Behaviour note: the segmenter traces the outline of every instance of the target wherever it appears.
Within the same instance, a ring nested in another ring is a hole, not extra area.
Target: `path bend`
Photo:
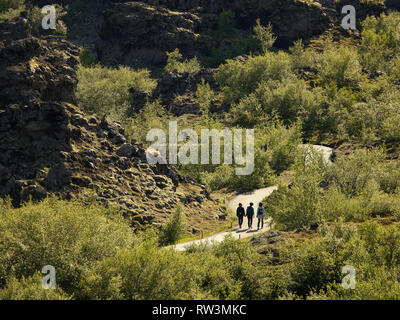
[[[251,237],[269,230],[269,223],[264,223],[264,228],[257,231],[256,226],[257,220],[253,221],[253,230],[248,230],[245,228],[247,220],[245,220],[243,224],[243,229],[240,230],[238,227],[208,236],[204,238],[173,245],[174,249],[178,251],[185,251],[190,246],[194,244],[199,245],[211,245],[214,243],[219,243],[223,241],[226,236],[230,235],[235,239],[241,239]],[[236,195],[228,199],[227,204],[228,208],[235,213],[239,203],[242,203],[245,209],[251,201],[256,209],[259,203],[263,201],[267,197],[271,195],[274,191],[278,189],[278,186],[272,186]],[[322,154],[326,162],[330,162],[333,153],[333,149],[329,147],[318,145],[313,145],[313,148]]]

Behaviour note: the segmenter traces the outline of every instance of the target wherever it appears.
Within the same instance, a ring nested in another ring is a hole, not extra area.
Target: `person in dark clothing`
[[[248,206],[246,210],[246,214],[248,221],[248,228],[251,229],[252,229],[252,224],[254,213],[253,203],[249,203],[251,204]]]
[[[257,229],[258,231],[260,228],[260,223],[261,225],[261,229],[263,229],[264,223],[264,218],[265,210],[262,204],[263,203],[259,203],[259,206],[257,210],[257,216],[258,220]]]
[[[236,211],[236,214],[238,218],[239,228],[240,229],[241,229],[243,221],[243,218],[245,214],[245,211],[242,205],[242,203],[239,203],[239,205]]]

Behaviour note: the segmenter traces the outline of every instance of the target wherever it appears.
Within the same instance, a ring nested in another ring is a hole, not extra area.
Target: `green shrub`
[[[143,108],[136,114],[128,118],[123,121],[126,136],[132,139],[132,138],[148,147],[150,144],[146,139],[147,133],[152,129],[157,128],[162,129],[167,133],[169,129],[169,121],[175,119],[173,115],[167,111],[166,111],[164,106],[160,104],[158,100],[151,102],[147,102]]]
[[[85,206],[73,201],[65,201],[49,198],[37,204],[28,203],[17,209],[13,209],[8,203],[0,205],[0,261],[0,287],[13,278],[21,279],[23,276],[27,278],[32,276],[46,265],[52,265],[56,268],[57,283],[65,292],[72,293],[87,270],[96,263],[106,257],[115,255],[118,250],[130,247],[133,242],[133,235],[128,224],[123,221],[117,210],[105,208],[95,204]]]
[[[320,221],[322,218],[318,210],[318,202],[322,191],[319,186],[319,180],[310,178],[306,180],[299,178],[291,185],[290,189],[284,186],[280,186],[277,192],[270,197],[266,207],[266,212],[272,219],[277,228],[287,230],[292,230],[297,228],[306,227],[313,223]]]
[[[396,119],[398,112],[398,106],[400,102],[400,96],[398,90],[394,88],[393,84],[389,83],[387,79],[380,79],[371,83],[364,83],[361,88],[362,90],[358,95],[359,97],[352,98],[353,101],[362,99],[362,102],[354,102],[349,106],[350,101],[346,105],[345,109],[339,114],[340,110],[336,110],[337,116],[337,122],[342,122],[341,126],[347,133],[348,137],[359,139],[365,143],[369,143],[381,139],[394,142],[397,139]]]
[[[361,194],[364,190],[369,182],[374,181],[379,181],[377,169],[380,162],[384,161],[384,152],[381,150],[359,150],[347,157],[338,157],[333,165],[327,168],[327,180],[332,184],[337,185],[346,196],[350,197]]]
[[[319,210],[326,221],[334,221],[341,218],[347,221],[361,222],[379,216],[398,216],[399,212],[399,202],[395,196],[386,194],[379,190],[379,187],[376,182],[370,181],[364,188],[360,195],[349,198],[341,190],[336,187],[330,188],[319,202]]]
[[[210,108],[215,101],[216,103],[216,101],[218,97],[216,93],[212,90],[209,84],[210,83],[205,83],[204,78],[201,83],[197,86],[195,98],[195,102],[197,102],[203,115],[208,116],[209,116],[210,112]]]
[[[248,54],[254,51],[258,48],[258,45],[253,37],[248,35],[246,36],[241,36],[233,38],[229,38],[223,37],[222,39],[218,39],[219,46],[211,49],[211,61],[213,66],[218,66],[223,63],[228,59],[232,59],[241,55]],[[233,34],[235,35],[240,32],[238,31]]]
[[[230,104],[236,102],[255,91],[261,82],[271,80],[278,80],[280,81],[287,78],[294,77],[291,67],[291,62],[288,54],[281,52],[275,53],[267,53],[267,55],[250,57],[249,60],[244,63],[237,60],[228,60],[226,64],[221,65],[218,69],[216,74],[216,78],[222,89],[225,98],[225,102]]]
[[[223,189],[248,191],[267,186],[275,183],[274,172],[279,173],[289,168],[294,162],[300,141],[300,125],[295,125],[289,128],[278,122],[269,121],[264,127],[257,128],[255,135],[254,170],[250,175],[242,176],[237,176],[235,172],[235,166],[228,165],[224,164],[220,165],[203,165],[185,166],[179,170],[184,174],[188,175],[197,179],[211,191]],[[221,148],[221,159],[223,159],[223,148]]]
[[[159,240],[160,244],[165,246],[170,245],[175,243],[183,237],[186,231],[186,227],[185,216],[182,205],[178,205],[170,219],[167,223],[162,229],[159,236]]]
[[[280,173],[290,168],[294,164],[298,151],[298,147],[301,142],[301,128],[299,124],[296,124],[288,128],[279,122],[277,122],[258,130],[257,139],[256,144],[258,148],[265,147],[269,166],[277,173]]]
[[[261,47],[264,53],[265,53],[272,47],[275,42],[277,38],[273,35],[272,29],[272,25],[270,24],[266,27],[262,26],[260,22],[260,19],[257,19],[257,23],[253,30],[254,30],[255,35],[256,39],[260,42]]]
[[[377,170],[377,175],[380,187],[380,189],[386,193],[392,194],[397,192],[400,188],[400,162],[395,160],[396,161],[391,161],[381,164],[378,168],[374,169]]]
[[[391,65],[390,61],[394,58],[397,57],[400,51],[400,39],[399,35],[400,15],[398,12],[392,12],[387,15],[383,14],[379,17],[368,17],[362,24],[362,38],[359,50],[362,65],[368,70],[370,74],[374,74],[378,71],[390,74],[392,73]]]
[[[31,28],[31,32],[33,36],[39,37],[49,35],[66,36],[68,32],[68,29],[66,25],[63,20],[63,18],[66,14],[66,12],[62,6],[56,4],[54,6],[56,10],[56,30],[50,29],[46,30],[42,28],[42,21],[45,15],[41,11],[42,9],[36,6],[31,7],[28,13],[28,20]]]
[[[360,228],[358,232],[353,232],[352,241],[346,242],[346,246],[341,251],[347,261],[345,263],[354,266],[356,271],[356,279],[355,288],[351,290],[347,290],[343,289],[340,281],[331,282],[323,289],[319,291],[315,290],[307,299],[314,299],[371,300],[399,299],[400,295],[400,289],[398,271],[400,256],[398,247],[399,235],[399,228],[398,224],[387,227],[380,226],[375,222],[365,224]]]
[[[303,129],[308,130],[322,127],[323,117],[326,99],[317,89],[311,90],[304,80],[290,79],[286,79],[282,81],[268,81],[260,83],[255,92],[245,97],[237,104],[232,107],[234,121],[238,124],[250,127],[264,124],[271,117],[276,117],[281,120],[286,124],[292,124],[296,122],[300,119],[303,121]]]
[[[317,240],[302,246],[300,250],[298,250],[297,255],[293,257],[293,261],[289,266],[290,273],[293,283],[290,287],[296,294],[304,296],[310,292],[316,290],[320,290],[330,283],[341,279],[341,267],[345,265],[342,257],[340,257],[334,244],[328,244]]]
[[[88,68],[86,67],[91,67],[95,66],[98,61],[96,55],[91,51],[85,48],[81,48],[80,51],[79,59],[82,66]]]
[[[396,114],[383,120],[382,127],[382,136],[386,141],[391,142],[400,142],[400,115]]]
[[[235,15],[231,10],[223,10],[220,15],[219,18],[218,25],[218,29],[220,32],[224,32],[229,33],[233,32],[236,26]]]
[[[322,84],[335,83],[338,87],[353,86],[362,80],[362,70],[356,49],[354,48],[343,45],[337,48],[333,47],[327,48],[319,58],[317,63],[318,71],[318,78]]]
[[[346,265],[352,265],[357,267],[357,259],[365,259],[364,252],[357,231],[355,227],[344,225],[341,221],[330,226],[326,224],[321,224],[315,237],[300,243],[290,240],[283,244],[280,251],[282,261],[286,261],[285,268],[290,275],[290,279],[287,283],[287,287],[291,295],[307,297],[318,291],[323,290],[332,284],[340,282],[344,276],[341,272],[342,268]]]
[[[6,20],[13,19],[19,16],[21,12],[26,9],[25,8],[24,1],[22,0],[0,0],[0,22],[2,22]]]
[[[340,283],[333,282],[327,286],[326,290],[322,290],[318,293],[313,293],[308,296],[307,300],[400,300],[400,283],[396,271],[389,270],[386,268],[381,267],[377,268],[369,268],[365,265],[364,269],[369,269],[369,276],[365,277],[367,279],[360,278],[360,273],[357,273],[356,288],[353,290],[345,290]]]
[[[230,165],[224,165],[224,164],[217,167],[214,172],[209,172],[205,171],[200,173],[200,179],[202,183],[206,186],[209,191],[219,190],[223,188],[232,187],[232,183],[235,176],[235,169]]]
[[[88,68],[80,66],[77,72],[78,80],[77,95],[79,106],[85,110],[94,112],[101,116],[109,112],[114,119],[120,121],[124,119],[132,103],[130,90],[141,90],[150,92],[156,87],[156,82],[150,78],[150,72],[147,70],[142,70],[134,71],[127,67],[120,67],[117,69],[111,69],[97,65],[98,66]]]
[[[0,0],[0,13],[4,13],[4,12],[9,10],[10,9],[17,9],[21,7],[24,3],[24,0]]]
[[[287,288],[288,275],[281,267],[269,268],[268,265],[271,261],[271,257],[268,255],[265,257],[257,253],[256,249],[252,246],[250,242],[236,241],[230,237],[226,237],[222,243],[215,245],[212,249],[213,254],[224,261],[224,268],[229,275],[234,278],[235,282],[240,286],[241,299],[256,300],[273,299],[282,294],[285,288]]]
[[[325,192],[318,205],[319,206],[319,210],[323,215],[324,219],[328,221],[335,221],[343,217],[345,221],[364,221],[370,217],[366,204],[365,199],[361,197],[357,197],[349,198],[339,189],[334,186]]]
[[[235,299],[239,298],[240,283],[235,282],[225,268],[223,258],[218,258],[207,252],[197,253],[181,253],[169,248],[161,250],[156,247],[155,242],[144,238],[140,245],[130,250],[123,250],[115,256],[105,260],[95,267],[85,279],[82,284],[82,290],[79,297],[87,299],[116,299],[155,300],[160,299],[164,300],[171,299]]]
[[[0,300],[68,300],[71,298],[59,288],[53,289],[46,289],[42,288],[42,280],[43,276],[39,273],[35,273],[32,277],[27,278],[23,277],[19,280],[15,278],[11,278],[6,284],[4,288],[0,289]]]
[[[167,64],[164,69],[164,72],[171,72],[176,71],[180,73],[186,73],[184,72],[193,73],[198,72],[201,68],[200,64],[197,58],[196,57],[190,60],[186,60],[182,61],[183,60],[183,56],[182,55],[179,51],[179,49],[175,49],[174,51],[170,52],[166,52],[167,58],[168,56],[167,63]]]
[[[314,59],[313,55],[311,51],[306,49],[301,39],[296,41],[295,41],[293,46],[289,48],[289,52],[291,53],[290,57],[292,61],[292,65],[295,70],[299,70],[301,69],[314,67]]]

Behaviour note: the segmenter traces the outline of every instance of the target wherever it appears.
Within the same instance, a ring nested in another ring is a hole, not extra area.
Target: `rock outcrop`
[[[114,4],[112,8],[104,11],[104,23],[100,32],[101,40],[97,45],[97,53],[102,63],[109,65],[123,64],[136,68],[156,68],[162,66],[166,61],[165,51],[171,51],[178,47],[185,58],[210,54],[215,43],[207,31],[217,28],[219,15],[224,10],[232,10],[235,14],[237,26],[242,29],[248,29],[255,25],[257,18],[265,25],[272,23],[274,33],[277,35],[276,47],[287,48],[296,40],[301,39],[306,41],[321,34],[330,27],[339,27],[343,16],[341,12],[343,6],[349,4],[355,6],[358,20],[362,20],[368,15],[378,15],[386,10],[383,4],[365,3],[359,0],[337,2],[336,0],[305,1],[283,0],[236,0],[232,1],[222,0],[191,0],[181,1],[159,0],[142,0],[142,2],[129,2]]]
[[[215,78],[214,74],[216,70],[209,68],[205,68],[196,72],[190,73],[186,72],[182,73],[176,71],[163,74],[157,81],[157,86],[153,93],[132,90],[132,113],[136,113],[140,111],[147,102],[151,102],[157,100],[162,104],[164,108],[176,116],[180,116],[186,114],[200,114],[200,107],[196,101],[195,97],[199,85],[204,83],[209,85],[211,89],[217,91],[219,87]],[[223,111],[212,104],[210,108],[212,112]]]
[[[254,26],[258,18],[265,25],[271,23],[277,38],[275,45],[280,48],[288,48],[296,39],[302,39],[306,42],[311,39],[318,36],[331,27],[340,27],[342,16],[341,10],[344,5],[352,5],[356,7],[358,21],[362,20],[368,15],[378,15],[389,8],[399,8],[398,0],[387,0],[386,7],[381,3],[367,2],[360,0],[339,1],[335,0],[319,0],[315,1],[301,0],[156,0],[128,1],[124,0],[86,0],[84,6],[83,16],[85,21],[90,21],[90,27],[86,23],[84,32],[79,32],[73,24],[68,27],[74,30],[71,40],[90,49],[96,47],[97,55],[102,63],[109,66],[115,66],[122,64],[137,68],[144,68],[156,69],[164,65],[166,61],[165,51],[171,51],[178,47],[185,58],[190,58],[194,56],[208,56],[212,53],[212,49],[220,46],[219,40],[211,35],[218,26],[218,20],[222,10],[231,10],[235,15],[237,27],[241,29],[247,30]],[[54,0],[54,3],[59,3],[63,5],[71,5],[74,0]],[[39,0],[34,3],[40,6],[48,4],[45,0]]]
[[[207,53],[207,42],[202,40],[198,33],[202,28],[202,21],[197,15],[187,12],[172,11],[166,8],[156,7],[140,2],[128,2],[114,5],[112,9],[104,11],[104,23],[101,29],[100,34],[102,41],[98,43],[97,48],[99,59],[104,63],[108,65],[124,64],[137,68],[141,68],[145,67],[150,68],[164,64],[166,60],[165,52],[179,48],[183,55],[187,57],[193,57],[202,53]]]
[[[106,116],[102,119],[84,112],[76,105],[75,91],[77,82],[75,70],[79,49],[66,41],[50,37],[42,39],[27,37],[12,40],[8,34],[2,33],[0,37],[0,197],[10,196],[14,205],[17,206],[31,198],[37,202],[53,193],[65,199],[89,196],[94,196],[105,205],[117,205],[135,227],[143,227],[149,223],[159,224],[172,212],[178,203],[184,203],[189,220],[189,227],[197,227],[192,222],[202,216],[207,220],[218,221],[217,205],[209,196],[204,187],[191,182],[177,173],[173,167],[166,165],[151,165],[147,163],[144,148],[133,141],[127,141],[123,127]],[[8,28],[24,21],[7,21]],[[5,26],[0,23],[0,30],[5,30]]]
[[[400,2],[397,0],[386,0],[385,4],[388,9],[394,9],[399,10],[400,8]]]
[[[179,116],[186,114],[200,114],[200,107],[194,99],[199,84],[205,83],[209,85],[211,89],[218,90],[218,85],[214,76],[215,69],[201,69],[200,71],[193,73],[184,73],[172,72],[164,74],[158,81],[158,84],[154,93],[154,98],[159,99],[174,115]]]

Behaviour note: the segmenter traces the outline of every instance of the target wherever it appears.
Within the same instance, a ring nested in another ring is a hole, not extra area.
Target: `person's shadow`
[[[255,191],[248,191],[241,194],[246,196],[250,195],[254,195],[255,193]]]
[[[247,233],[254,233],[260,231],[256,229],[253,230],[248,230]]]

